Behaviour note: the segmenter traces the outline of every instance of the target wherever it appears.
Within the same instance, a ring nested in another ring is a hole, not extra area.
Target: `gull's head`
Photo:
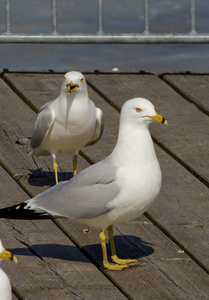
[[[10,261],[17,263],[17,259],[16,256],[15,256],[10,252],[4,249],[3,244],[2,246],[2,242],[0,239],[0,260],[2,259]]]
[[[156,121],[163,124],[167,125],[167,120],[162,116],[157,113],[156,113],[154,105],[148,100],[143,98],[135,98],[125,102],[122,108],[121,113],[121,118],[127,121],[133,122],[139,124],[143,124],[147,126],[153,121]]]
[[[63,88],[68,94],[69,96],[71,93],[78,92],[87,91],[87,87],[85,78],[83,74],[79,72],[75,71],[72,71],[65,74],[63,80]]]

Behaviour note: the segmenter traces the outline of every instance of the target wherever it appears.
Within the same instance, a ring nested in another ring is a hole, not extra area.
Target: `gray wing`
[[[39,109],[39,113],[43,110],[49,108],[50,106],[55,100],[50,100],[52,101],[49,101],[40,107],[42,108]]]
[[[92,138],[85,146],[89,146],[94,144],[98,142],[102,135],[104,130],[104,119],[102,110],[98,108],[96,108],[96,121],[95,130],[94,134]]]
[[[115,181],[116,170],[105,160],[90,167],[79,173],[69,181],[59,183],[52,188],[30,200],[29,200],[28,204],[31,209],[40,210],[48,212],[54,216],[61,216],[73,219],[88,219],[96,217],[110,211],[107,204],[119,194],[119,188]]]
[[[31,139],[31,145],[33,149],[39,147],[44,140],[47,135],[49,130],[53,124],[55,119],[55,115],[54,111],[50,108],[43,108],[42,106],[42,110],[38,113],[32,132]]]

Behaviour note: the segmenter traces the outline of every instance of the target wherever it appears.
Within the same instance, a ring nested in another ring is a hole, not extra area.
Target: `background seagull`
[[[103,113],[100,109],[95,107],[94,103],[89,99],[86,81],[84,75],[79,72],[72,71],[65,74],[62,85],[60,94],[58,98],[49,102],[48,102],[41,107],[32,130],[31,141],[32,150],[29,155],[42,156],[51,155],[53,160],[53,167],[55,174],[56,183],[58,183],[58,173],[57,175],[58,166],[56,159],[56,153],[72,151],[74,152],[73,165],[73,173],[76,174],[77,159],[77,155],[80,149],[85,146],[89,146],[94,144],[101,138],[104,128]],[[26,139],[22,139],[17,142],[23,144],[27,143]]]
[[[0,299],[3,300],[12,300],[12,294],[10,281],[7,275],[3,269],[1,267],[0,270]],[[0,239],[0,260],[2,260],[2,259],[11,261],[17,263],[17,258],[8,251],[3,248],[2,242]]]
[[[103,264],[105,268],[112,270],[120,270],[128,266],[128,264],[137,261],[130,259],[119,259],[116,254],[113,237],[112,225],[115,223],[127,222],[143,214],[150,206],[156,198],[159,193],[161,186],[161,172],[149,131],[149,125],[153,120],[167,125],[167,121],[161,116],[156,113],[153,104],[149,101],[142,98],[135,98],[126,102],[123,106],[121,112],[118,140],[112,153],[102,161],[91,166],[81,172],[69,181],[61,182],[53,187],[31,199],[21,204],[0,210],[0,218],[31,219],[53,218],[64,217],[87,225],[91,227],[99,228],[101,232],[99,236],[103,253]],[[104,229],[108,229],[112,254],[113,265],[108,262],[106,248]]]

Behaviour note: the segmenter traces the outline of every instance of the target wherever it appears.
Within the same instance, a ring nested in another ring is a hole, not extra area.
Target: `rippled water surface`
[[[209,71],[209,44],[195,45],[190,44],[186,45],[175,44],[169,45],[127,45],[87,45],[63,44],[59,45],[17,44],[0,44],[0,68],[43,69],[60,69],[91,70],[95,69],[106,70],[110,70],[115,67],[124,70],[144,70],[156,73],[162,71]],[[190,0],[150,0],[150,31],[154,33],[188,33],[190,30]],[[144,29],[143,20],[143,1],[137,0],[103,0],[103,20],[105,33],[142,33]],[[95,33],[97,30],[97,0],[58,0],[58,31],[63,34],[82,33]],[[51,19],[50,15],[51,5],[51,0],[34,1],[18,0],[17,1],[11,0],[12,8],[11,14],[12,18],[12,32],[35,34],[42,33],[47,34],[51,34]],[[196,28],[198,32],[204,33],[209,32],[209,0],[196,0]],[[5,5],[4,1],[0,1],[0,33],[5,32],[5,15],[4,11]]]

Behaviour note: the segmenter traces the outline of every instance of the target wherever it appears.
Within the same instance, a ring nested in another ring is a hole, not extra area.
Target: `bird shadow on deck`
[[[92,260],[97,263],[102,261],[102,252],[100,244],[96,244],[88,245],[84,246],[80,249],[75,246],[68,245],[54,244],[36,244],[29,246],[22,242],[25,246],[21,248],[15,248],[10,250],[14,255],[21,256],[31,256],[35,255],[42,259],[47,258],[52,258],[56,259],[72,261],[89,262],[88,259]],[[145,257],[151,255],[155,250],[149,245],[153,245],[151,243],[143,241],[141,238],[128,235],[123,236],[114,236],[116,251],[118,257],[126,259],[127,258],[137,259]],[[110,246],[107,242],[107,250],[109,261],[111,256]]]
[[[30,170],[31,173],[29,174],[28,183],[33,186],[47,186],[51,187],[55,185],[55,177],[54,172],[44,171],[43,172],[42,168],[41,168],[34,170]],[[58,172],[58,178],[59,182],[64,181],[66,181],[72,178],[73,176],[73,172],[60,172],[62,171]]]

